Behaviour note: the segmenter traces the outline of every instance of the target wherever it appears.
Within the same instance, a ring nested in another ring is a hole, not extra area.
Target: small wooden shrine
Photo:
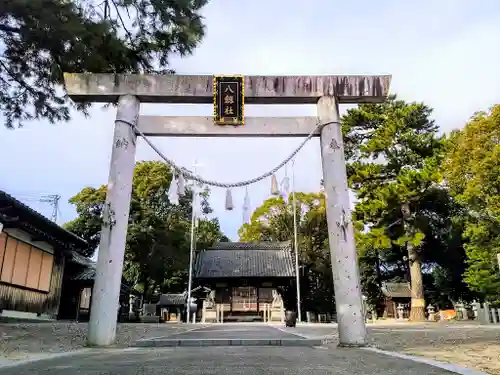
[[[383,300],[384,308],[382,317],[387,318],[397,318],[397,306],[401,304],[404,308],[405,318],[407,318],[409,314],[409,310],[411,302],[411,288],[410,283],[400,282],[384,282],[381,289],[383,296]]]

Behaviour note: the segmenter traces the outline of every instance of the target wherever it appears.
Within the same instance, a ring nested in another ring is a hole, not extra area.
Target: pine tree
[[[168,68],[169,57],[175,52],[183,56],[192,52],[205,34],[200,10],[209,0],[106,0],[102,1],[88,0],[2,0],[0,4],[0,37],[1,41],[0,68],[0,111],[5,118],[5,125],[9,128],[21,126],[25,120],[46,119],[52,122],[70,119],[70,103],[65,96],[62,88],[64,72],[75,73],[173,73]],[[76,108],[85,111],[88,105],[82,104]]]
[[[422,204],[441,179],[438,168],[443,148],[441,139],[437,137],[437,125],[430,119],[431,109],[424,104],[408,103],[397,99],[394,95],[383,104],[364,104],[355,109],[349,110],[342,120],[349,182],[358,199],[352,218],[365,225],[371,235],[366,238],[372,242],[371,247],[397,254],[407,253],[404,258],[407,262],[411,281],[412,299],[410,319],[416,321],[425,320],[425,305],[421,266],[425,235],[422,229]]]

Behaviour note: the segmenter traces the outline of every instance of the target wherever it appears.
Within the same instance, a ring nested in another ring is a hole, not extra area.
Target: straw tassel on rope
[[[225,209],[229,211],[233,210],[234,206],[233,205],[233,201],[232,196],[231,189],[228,188],[226,191],[226,198],[225,205]]]
[[[177,193],[179,197],[183,197],[184,196],[186,192],[185,187],[185,179],[183,175],[181,174],[179,174],[177,181]]]
[[[174,174],[172,175],[172,180],[171,180],[168,192],[168,198],[171,203],[178,206],[179,202],[178,190],[177,181]]]
[[[273,174],[271,180],[271,194],[275,196],[279,195],[280,193],[278,186],[277,179],[275,174]]]
[[[283,196],[283,197],[285,201],[288,197],[290,190],[290,180],[287,174],[287,166],[285,166],[285,175],[282,181],[281,182],[281,192]]]
[[[250,198],[248,192],[248,187],[246,188],[246,192],[245,194],[242,212],[243,218],[243,224],[248,224],[250,221]]]

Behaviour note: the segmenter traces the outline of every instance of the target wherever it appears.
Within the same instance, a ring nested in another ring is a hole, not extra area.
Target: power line
[[[53,222],[57,223],[58,218],[60,215],[59,205],[61,197],[59,194],[44,193],[30,192],[14,192],[11,194],[18,199],[25,202],[40,203],[45,203],[49,204],[52,208],[52,212],[51,213],[50,218]]]
[[[59,202],[61,198],[62,197],[58,194],[50,194],[46,195],[42,195],[39,201],[42,203],[49,203],[52,207],[53,209],[51,218],[53,222],[57,223],[58,214],[59,212]]]

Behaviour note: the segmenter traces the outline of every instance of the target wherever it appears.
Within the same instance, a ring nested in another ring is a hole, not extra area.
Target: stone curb
[[[130,347],[202,347],[225,346],[301,346],[305,347],[320,346],[324,343],[322,339],[252,339],[174,339],[164,338],[166,339],[143,340],[139,340],[132,343]]]

